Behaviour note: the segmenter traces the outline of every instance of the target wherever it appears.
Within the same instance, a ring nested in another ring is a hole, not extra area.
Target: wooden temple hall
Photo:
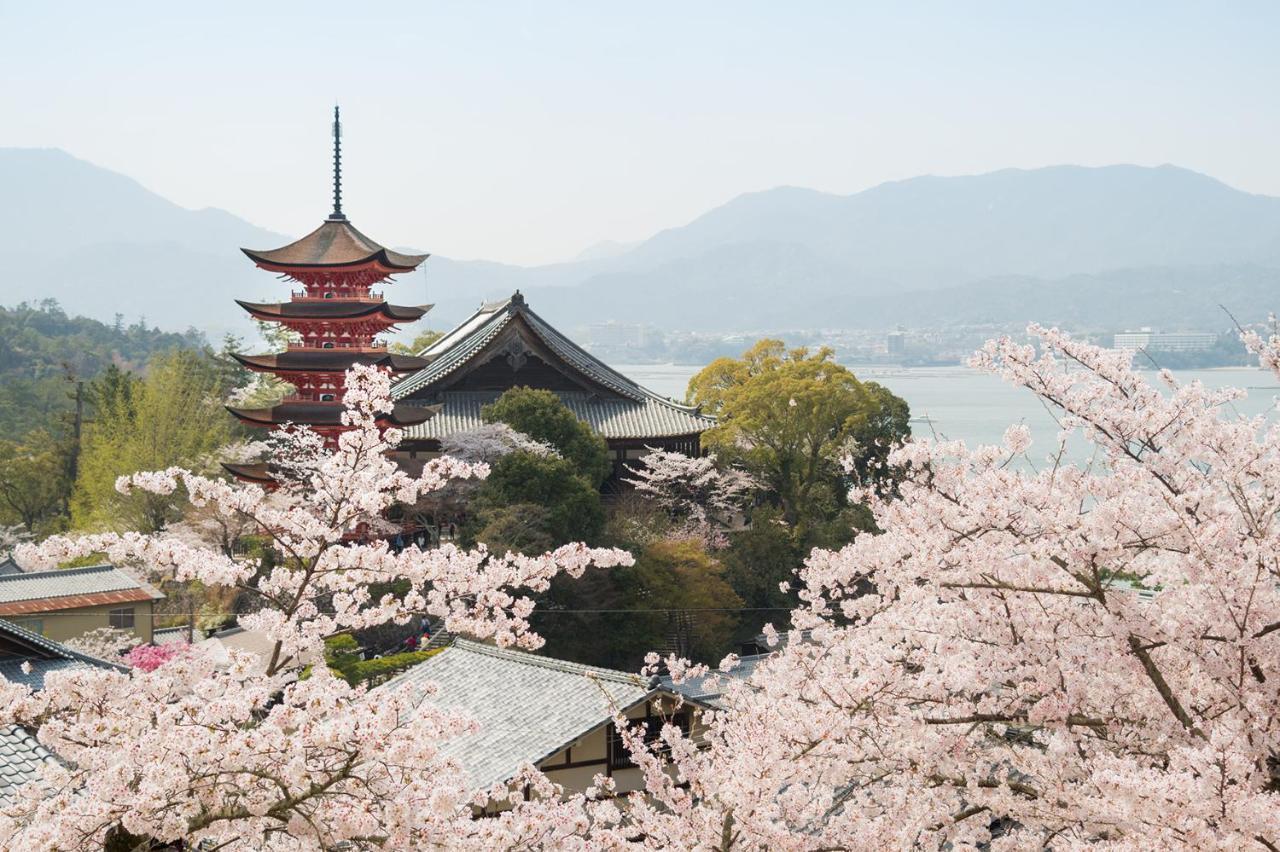
[[[428,364],[395,384],[391,392],[398,404],[439,407],[435,416],[407,428],[401,450],[418,457],[438,451],[441,439],[452,433],[481,426],[481,408],[514,386],[552,390],[575,415],[603,436],[614,454],[615,474],[625,463],[642,457],[646,447],[659,447],[698,456],[701,433],[715,424],[714,419],[640,386],[593,357],[536,314],[518,291],[509,298],[484,305],[471,316],[418,355]]]
[[[391,354],[377,335],[420,318],[432,307],[391,305],[373,287],[395,282],[393,276],[416,270],[429,256],[404,254],[386,248],[355,229],[341,209],[341,119],[335,106],[333,129],[333,210],[316,230],[287,246],[269,250],[241,250],[260,268],[299,285],[286,303],[237,302],[256,319],[278,324],[293,332],[294,339],[283,352],[235,357],[250,370],[272,373],[293,387],[293,392],[273,408],[229,408],[236,417],[253,426],[308,425],[331,441],[346,428],[341,423],[345,371],[355,364],[374,365],[403,377],[393,386],[394,408],[384,423],[406,430],[400,454],[406,461],[423,460],[438,452],[442,437],[481,425],[480,408],[511,387],[522,386],[550,390],[606,439],[615,456],[615,471],[644,454],[646,445],[697,455],[700,451],[700,436],[715,420],[639,386],[583,350],[532,311],[519,292],[504,300],[485,305],[430,347],[414,356]],[[239,478],[271,483],[272,477],[263,465],[226,465]]]

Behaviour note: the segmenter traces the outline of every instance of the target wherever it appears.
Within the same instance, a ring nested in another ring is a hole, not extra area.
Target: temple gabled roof
[[[412,322],[418,320],[431,309],[432,305],[403,306],[389,304],[382,300],[370,301],[361,300],[314,299],[304,301],[277,303],[254,303],[236,299],[238,304],[256,318],[273,321],[296,319],[336,320],[357,319],[377,314],[395,322]]]
[[[345,219],[336,219],[331,217],[311,233],[296,241],[280,248],[269,250],[241,249],[245,254],[257,264],[275,269],[291,267],[332,267],[355,266],[376,263],[384,267],[390,272],[408,272],[420,265],[429,255],[406,255],[387,249],[361,233]]]
[[[546,361],[557,376],[564,377],[562,386],[550,387],[571,410],[607,438],[636,439],[684,436],[702,433],[717,421],[693,408],[667,399],[620,374],[578,346],[532,311],[519,292],[505,300],[484,305],[465,321],[419,354],[431,362],[423,369],[399,381],[392,389],[393,399],[436,402],[444,406],[439,417],[409,430],[406,438],[433,440],[480,425],[480,407],[500,395],[501,389],[466,387],[465,374],[504,357],[512,366],[512,385],[538,386],[523,377],[517,364],[535,358]]]
[[[233,358],[250,369],[274,372],[344,372],[355,364],[380,367],[399,373],[422,369],[430,363],[427,359],[385,352],[355,351],[337,348],[305,351],[289,350],[278,353],[255,355],[243,355],[232,353]]]
[[[227,406],[228,410],[237,417],[253,425],[267,426],[288,423],[326,427],[342,427],[341,416],[345,409],[339,403],[285,402],[270,408],[244,409]],[[398,427],[407,427],[426,422],[438,412],[440,406],[413,406],[396,404],[391,412],[380,416],[379,420]]]

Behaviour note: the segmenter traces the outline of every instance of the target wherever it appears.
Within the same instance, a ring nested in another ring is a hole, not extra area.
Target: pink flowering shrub
[[[130,667],[143,672],[151,672],[163,665],[190,652],[190,646],[181,642],[174,642],[161,645],[137,645],[123,655],[123,662]]]

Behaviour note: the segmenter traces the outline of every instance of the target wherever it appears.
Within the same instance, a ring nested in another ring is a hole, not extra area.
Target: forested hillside
[[[125,371],[140,371],[153,354],[169,350],[201,348],[207,344],[203,334],[194,330],[179,334],[147,327],[142,321],[126,326],[121,319],[110,325],[93,319],[69,316],[54,300],[44,300],[34,305],[23,303],[11,308],[0,307],[0,433],[9,438],[18,438],[38,427],[57,429],[74,410],[74,380],[91,380],[112,364]]]

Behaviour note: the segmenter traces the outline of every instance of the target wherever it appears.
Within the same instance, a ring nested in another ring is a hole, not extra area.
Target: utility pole
[[[64,361],[62,365],[65,373],[65,379],[74,384],[74,414],[72,424],[72,437],[67,464],[67,472],[69,483],[74,484],[78,474],[78,464],[82,441],[84,390],[84,381],[79,378],[71,364]],[[64,511],[70,508],[64,505]]]

